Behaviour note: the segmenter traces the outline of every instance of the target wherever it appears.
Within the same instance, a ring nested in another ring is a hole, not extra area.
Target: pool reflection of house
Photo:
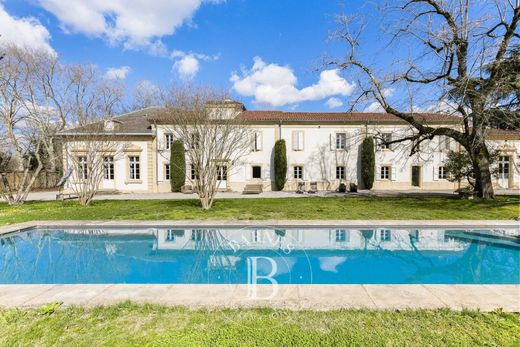
[[[433,250],[452,251],[463,250],[467,247],[467,243],[456,240],[446,235],[444,230],[391,229],[387,228],[365,229],[323,228],[285,229],[252,228],[250,229],[156,229],[157,248],[161,250],[182,250],[197,249],[205,246],[216,249],[245,250],[279,249],[286,250],[357,250],[361,249],[374,250],[382,249],[389,250]]]

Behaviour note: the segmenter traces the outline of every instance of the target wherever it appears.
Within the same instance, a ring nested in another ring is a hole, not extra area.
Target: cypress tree
[[[375,148],[374,141],[372,137],[367,137],[362,141],[361,156],[361,170],[363,182],[366,189],[372,189],[375,175]]]
[[[287,165],[286,145],[285,140],[281,139],[276,141],[274,149],[274,167],[275,185],[275,189],[280,191],[283,190],[285,183],[286,183]]]
[[[175,140],[172,144],[170,150],[170,178],[171,188],[172,192],[180,192],[182,187],[185,183],[186,167],[184,145],[181,140]]]

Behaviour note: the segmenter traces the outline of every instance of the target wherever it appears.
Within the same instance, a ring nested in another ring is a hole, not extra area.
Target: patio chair
[[[310,188],[308,192],[309,194],[313,194],[318,192],[317,183],[317,182],[313,181],[315,182],[310,182]]]
[[[298,182],[298,184],[296,192],[298,194],[304,194],[305,192],[305,182]]]
[[[262,184],[246,184],[242,193],[243,194],[259,194],[263,192],[263,188]]]

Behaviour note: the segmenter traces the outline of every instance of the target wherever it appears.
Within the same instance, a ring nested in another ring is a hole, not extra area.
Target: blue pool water
[[[0,237],[0,284],[53,283],[57,284],[90,283],[249,283],[254,276],[258,283],[303,284],[488,284],[520,284],[520,230],[481,230],[475,229],[461,230],[445,228],[427,229],[372,227],[374,228],[279,228],[259,227],[237,228],[161,228],[135,229],[111,228],[77,229],[32,229]]]

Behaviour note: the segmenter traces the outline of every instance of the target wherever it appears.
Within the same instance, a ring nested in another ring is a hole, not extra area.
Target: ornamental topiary
[[[361,174],[363,181],[365,189],[372,189],[375,175],[375,146],[374,141],[372,137],[367,137],[362,141],[361,152]]]
[[[281,139],[276,141],[274,149],[274,167],[275,189],[280,191],[283,190],[285,183],[286,183],[287,165],[286,145],[285,140]]]
[[[185,154],[184,145],[181,140],[175,140],[172,144],[170,150],[170,178],[171,188],[172,192],[180,192],[182,187],[185,183],[186,169]]]

